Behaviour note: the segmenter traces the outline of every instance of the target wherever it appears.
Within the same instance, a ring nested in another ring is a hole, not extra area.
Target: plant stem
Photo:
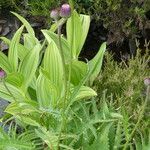
[[[145,101],[141,109],[137,123],[136,123],[134,128],[131,133],[127,141],[126,142],[124,147],[123,150],[126,150],[129,143],[137,128],[144,114],[145,109],[149,98],[150,96],[150,86],[147,87],[146,97]]]
[[[66,105],[67,96],[66,98],[67,94],[67,80],[66,71],[65,64],[65,60],[63,52],[62,44],[61,39],[61,27],[63,26],[59,26],[58,29],[58,34],[59,44],[60,52],[62,60],[63,73],[64,77],[64,92],[65,90],[64,95],[64,107],[63,105],[64,109]]]
[[[62,44],[61,39],[61,31],[62,25],[59,25],[58,23],[58,35],[59,45],[60,53],[62,60],[63,73],[64,81],[64,91],[63,106],[63,110],[62,119],[63,117],[60,131],[58,138],[58,142],[57,149],[59,150],[59,146],[62,130],[63,130],[66,123],[66,119],[64,111],[65,112],[67,97],[67,79],[65,65],[65,60],[63,52]]]
[[[15,98],[7,86],[5,82],[5,79],[2,79],[3,84],[6,89],[10,95],[14,100],[15,102],[16,100]]]

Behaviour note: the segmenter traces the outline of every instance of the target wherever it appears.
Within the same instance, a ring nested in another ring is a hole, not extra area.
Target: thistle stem
[[[60,52],[62,60],[63,73],[64,77],[64,107],[63,105],[64,109],[66,107],[67,93],[67,80],[66,71],[65,64],[65,60],[63,52],[62,44],[61,39],[61,27],[63,26],[59,26],[58,29],[58,34],[59,44]]]
[[[62,132],[66,123],[66,119],[64,111],[65,112],[67,97],[67,79],[65,65],[65,58],[64,57],[62,44],[61,39],[61,31],[62,25],[59,25],[58,23],[58,35],[59,45],[60,53],[62,60],[63,73],[64,81],[64,91],[63,106],[63,111],[62,118],[63,116],[60,132],[58,138],[58,142],[57,149],[59,150],[59,146],[61,135]]]

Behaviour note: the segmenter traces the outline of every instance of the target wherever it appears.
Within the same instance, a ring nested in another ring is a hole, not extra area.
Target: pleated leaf
[[[71,52],[69,51],[71,51],[68,43],[66,39],[62,37],[61,38],[63,52],[65,59],[66,62],[70,60],[71,58]],[[58,35],[51,31],[46,30],[42,30],[47,33],[50,37],[56,44],[58,49],[59,49],[59,42]]]
[[[46,109],[51,108],[56,105],[57,101],[56,102],[57,98],[57,87],[51,83],[51,82],[46,76],[41,73],[43,72],[41,72],[37,80],[36,92],[39,105],[41,108],[45,108]]]
[[[71,49],[72,50],[73,58],[78,58],[79,55],[81,51],[88,33],[90,24],[90,17],[86,15],[80,15],[75,11],[74,11],[71,17],[68,19],[67,24],[67,39]]]
[[[29,50],[22,45],[23,44],[18,43],[17,45],[18,49],[18,56],[20,60],[23,60],[26,54],[27,54]],[[6,44],[10,46],[11,41],[5,37],[0,37],[0,39],[2,39]]]
[[[34,37],[35,34],[33,29],[26,19],[25,19],[21,16],[18,14],[14,12],[10,12],[13,14],[21,21],[26,28],[29,34],[33,35]]]
[[[84,44],[89,30],[90,24],[90,16],[88,15],[82,15],[81,13],[80,17],[82,26],[82,32],[80,33],[81,39],[78,52],[77,51],[77,55],[78,57],[80,53]]]
[[[78,85],[84,77],[86,75],[87,71],[87,64],[81,61],[74,60],[74,62],[73,60],[71,67],[72,65],[71,72],[71,83],[75,85]]]
[[[24,77],[24,88],[26,89],[29,85],[33,79],[35,75],[35,73],[37,69],[39,61],[39,53],[41,49],[41,45],[39,44],[37,44],[32,50],[28,52],[28,53],[25,57],[23,61],[21,62],[19,71]]]
[[[36,44],[35,40],[32,35],[31,35],[28,33],[27,33],[23,35],[24,39],[24,44],[25,48],[27,48],[29,50],[33,49]]]
[[[95,96],[97,96],[97,93],[92,89],[90,87],[82,86],[79,91],[76,97],[75,96],[75,100],[79,100],[92,97]]]
[[[47,33],[43,31],[43,33],[46,38],[48,42],[49,43],[47,48],[45,52],[44,58],[43,62],[44,60],[44,70],[47,71],[49,80],[59,89],[59,93],[61,93],[63,85],[64,85],[63,72],[62,59],[58,48],[56,44],[50,37]]]
[[[18,65],[18,42],[19,44],[21,34],[23,30],[24,26],[23,26],[19,28],[12,39],[11,43],[10,44],[8,55],[8,59],[10,64],[11,64],[12,71],[15,72],[17,71]]]
[[[82,31],[82,27],[81,20],[79,14],[75,11],[74,10],[72,16],[68,19],[67,24],[67,40],[69,44],[70,48],[72,51],[72,57],[74,58],[78,58],[78,54],[80,50],[81,46],[79,45],[81,45]]]
[[[0,82],[0,97],[10,102],[17,101],[24,101],[24,93],[18,88],[10,84],[6,83],[8,89],[6,89],[6,88],[2,82]],[[13,96],[9,93],[11,92],[13,95]],[[8,90],[9,88],[9,92]],[[14,99],[15,97],[15,101]]]
[[[38,112],[38,111],[35,106],[30,104],[31,103],[20,102],[13,102],[9,104],[5,110],[5,112],[6,112],[15,116],[19,115],[18,114],[22,115],[20,114],[26,115],[30,115],[31,113]],[[30,100],[26,101],[28,102]]]
[[[90,71],[89,75],[90,73],[90,78],[89,79],[91,85],[95,79],[98,75],[101,69],[103,59],[104,53],[106,49],[106,42],[104,42],[101,46],[98,52],[94,58],[90,61],[89,62]]]
[[[16,87],[21,87],[22,84],[24,80],[23,75],[22,75],[19,73],[15,72],[15,73],[8,74],[6,78],[5,77],[5,81],[12,85]]]
[[[8,60],[7,56],[2,52],[0,50],[0,66],[7,74],[11,72],[11,65]]]

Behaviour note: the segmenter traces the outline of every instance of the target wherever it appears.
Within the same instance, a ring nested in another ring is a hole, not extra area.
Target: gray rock
[[[8,35],[9,31],[10,33],[10,28],[9,27],[5,27],[3,30],[2,35],[4,36]]]
[[[0,44],[0,48],[3,52],[3,50],[7,50],[9,48],[7,44],[6,44],[2,41]]]
[[[0,98],[0,118],[4,115],[4,111],[8,104],[8,102],[7,101]]]
[[[0,24],[0,34],[2,30],[2,26]]]
[[[5,20],[0,20],[0,24],[4,24],[8,21]]]

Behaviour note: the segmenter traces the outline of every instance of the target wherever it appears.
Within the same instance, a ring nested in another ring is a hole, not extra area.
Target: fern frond
[[[17,127],[16,126],[14,127],[11,125],[10,125],[8,133],[5,132],[1,126],[0,129],[0,149],[8,149],[23,150],[35,150],[35,145],[33,141],[34,135],[33,137],[32,133],[28,132],[22,133],[19,135],[17,135],[16,131]]]

